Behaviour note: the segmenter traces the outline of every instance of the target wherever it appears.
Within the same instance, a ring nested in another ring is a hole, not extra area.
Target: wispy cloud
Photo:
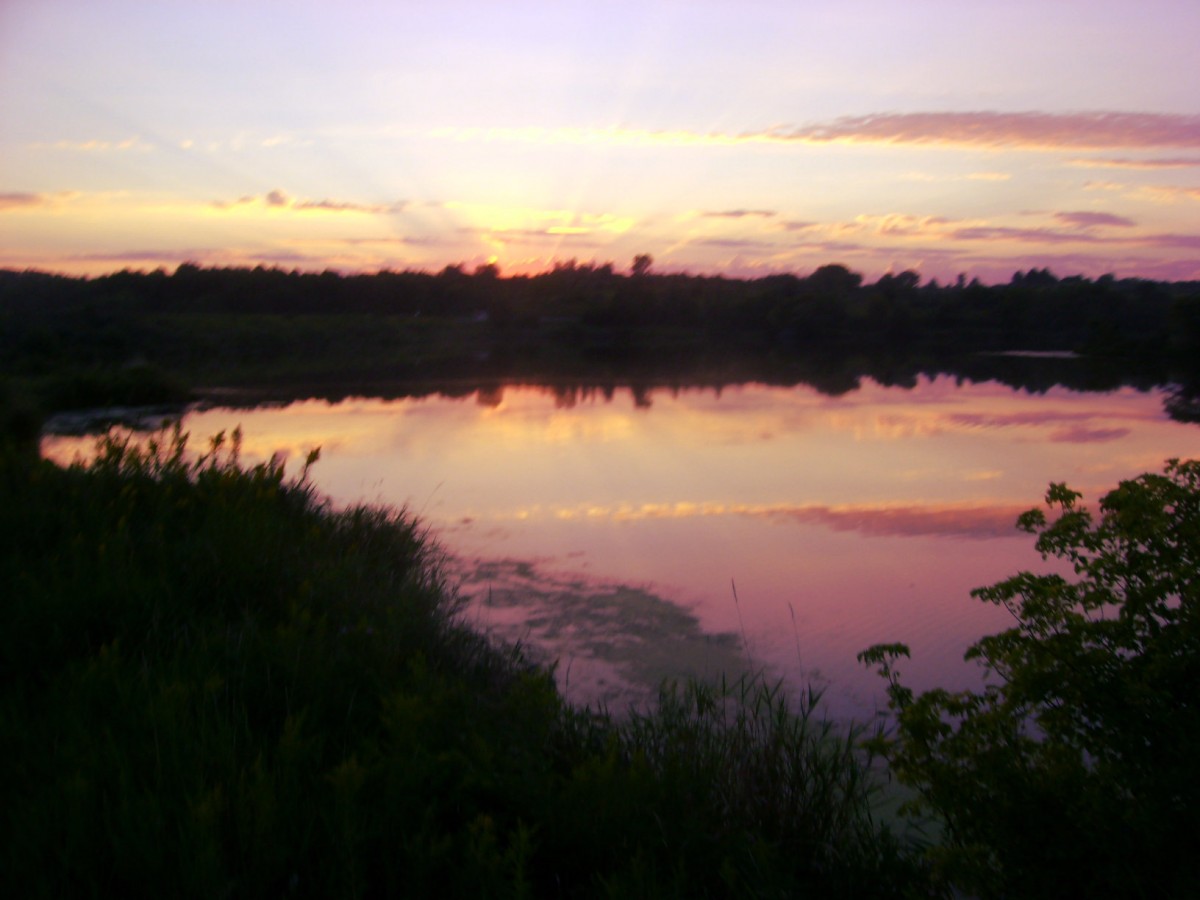
[[[73,260],[88,262],[106,262],[128,264],[153,263],[169,263],[176,264],[183,261],[202,262],[226,257],[235,251],[219,248],[182,248],[169,250],[130,250],[76,254],[68,257]]]
[[[777,216],[777,212],[772,210],[750,209],[733,209],[735,210],[717,211],[704,211],[699,214],[701,218],[739,219],[746,218],[769,218]]]
[[[1070,160],[1068,164],[1073,166],[1089,168],[1119,168],[1152,170],[1159,169],[1200,167],[1200,156],[1195,157],[1183,157],[1140,159],[1124,157],[1120,158],[1081,158]]]
[[[50,200],[43,195],[35,193],[19,192],[0,193],[0,211],[28,209],[46,205]]]
[[[627,232],[637,224],[634,218],[613,213],[580,212],[568,209],[550,209],[527,207],[514,207],[453,201],[448,201],[440,205],[463,223],[459,230],[465,233],[488,234],[499,236],[541,236],[557,238],[584,237],[606,234],[615,235]]]
[[[755,143],[833,144],[837,143],[965,146],[982,148],[1099,150],[1125,148],[1200,147],[1200,116],[1110,111],[1091,111],[1074,113],[973,111],[945,112],[880,113],[836,118],[830,121],[795,126],[785,125],[739,132],[640,129],[624,127],[592,128],[545,128],[541,127],[499,128],[458,127],[438,129],[430,133],[433,137],[464,141],[494,141],[539,143],[716,146]],[[989,178],[1003,173],[978,173],[978,177]]]
[[[991,171],[981,171],[962,174],[954,174],[934,173],[922,171],[907,172],[900,178],[904,180],[925,183],[935,183],[969,181],[991,181],[996,182],[1012,180],[1012,174],[1007,172]]]
[[[1049,228],[1021,228],[1005,226],[972,226],[953,230],[945,236],[950,239],[960,241],[1010,241],[1045,245],[1075,243],[1200,249],[1200,234],[1161,233],[1112,236],[1098,234],[1092,230],[1076,228],[1066,231]]]
[[[1081,425],[1055,430],[1049,437],[1052,442],[1063,443],[1102,443],[1120,439],[1131,433],[1131,428],[1090,428]]]
[[[1171,204],[1181,201],[1200,201],[1200,187],[1194,187],[1167,185],[1138,185],[1119,182],[1090,180],[1083,185],[1084,190],[1093,191],[1104,191],[1122,194],[1124,198],[1162,204]]]
[[[386,237],[357,237],[325,239],[313,242],[322,246],[333,244],[334,245],[352,247],[383,247],[437,246],[453,242],[448,236],[424,236],[420,237],[404,236],[388,236]],[[294,241],[291,243],[304,243]]]
[[[143,140],[139,135],[119,140],[94,139],[80,140],[60,140],[52,142],[36,142],[30,145],[31,149],[43,151],[47,150],[92,153],[125,152],[149,152],[155,150],[156,146]]]
[[[556,244],[568,242],[573,246],[598,246],[598,235],[589,230],[560,230],[552,228],[505,228],[501,229],[482,227],[462,227],[457,230],[457,234],[477,236],[495,242],[506,243],[543,244],[549,242]]]
[[[1200,147],[1200,116],[1102,111],[1069,113],[979,111],[959,112],[884,113],[835,119],[831,122],[791,128],[781,127],[758,133],[747,133],[742,137],[783,141],[906,144],[941,144],[997,148],[1057,149],[1061,148],[1094,149],[1125,147]]]
[[[1093,211],[1078,211],[1074,212],[1054,212],[1054,218],[1065,225],[1083,228],[1088,228],[1100,226],[1133,227],[1136,223],[1128,218],[1109,213]]]
[[[871,536],[907,537],[932,535],[979,539],[1016,536],[1015,521],[1029,506],[1002,504],[866,504],[856,505],[790,504],[752,504],[701,502],[676,502],[633,505],[563,507],[548,512],[557,520],[589,520],[634,521],[660,519],[680,519],[734,516],[767,519],[823,526],[836,531],[854,531]],[[517,517],[530,518],[530,511],[520,511]]]
[[[1001,428],[1006,427],[1029,428],[1051,428],[1048,439],[1058,443],[1101,443],[1120,439],[1131,433],[1131,429],[1123,425],[1099,424],[1095,414],[1087,412],[1071,412],[1053,409],[1027,410],[1011,413],[955,413],[945,416],[945,422],[952,427],[963,428]],[[1099,417],[1103,421],[1108,421],[1107,417]]]
[[[217,209],[225,210],[248,206],[259,205],[274,209],[289,209],[301,212],[316,211],[339,213],[354,213],[374,215],[384,215],[402,212],[409,204],[405,201],[396,201],[389,203],[373,204],[349,201],[326,199],[314,200],[293,198],[281,189],[273,189],[261,197],[254,195],[246,195],[231,201],[213,201],[211,206]]]
[[[735,238],[709,237],[693,239],[689,243],[694,245],[716,247],[728,249],[745,250],[768,251],[779,246],[771,242],[753,238]]]

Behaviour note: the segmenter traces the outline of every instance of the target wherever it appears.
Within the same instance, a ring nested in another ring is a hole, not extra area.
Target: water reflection
[[[766,665],[790,681],[823,683],[835,714],[869,715],[883,696],[874,678],[855,664],[854,653],[877,641],[906,641],[915,653],[904,675],[915,686],[967,686],[978,676],[960,657],[974,638],[1009,625],[1008,614],[969,599],[968,591],[1024,568],[1046,567],[1013,526],[1018,513],[1040,502],[1049,481],[1065,481],[1094,499],[1122,479],[1159,467],[1167,456],[1200,456],[1200,430],[1165,417],[1162,394],[1125,389],[1089,394],[1054,388],[1033,396],[995,383],[967,384],[936,377],[902,390],[868,381],[836,398],[805,387],[595,391],[529,386],[494,388],[467,397],[297,402],[280,408],[200,410],[187,415],[183,427],[198,438],[241,424],[249,460],[280,454],[299,460],[315,445],[323,450],[313,478],[335,501],[404,504],[428,523],[448,549],[481,623],[559,659],[558,675],[575,697],[621,703],[641,697],[656,679],[672,672],[707,672],[736,660],[733,634],[754,665]],[[86,439],[47,438],[44,453],[63,460],[91,445]]]

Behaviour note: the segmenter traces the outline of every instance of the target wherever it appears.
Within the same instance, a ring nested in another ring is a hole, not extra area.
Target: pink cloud
[[[1019,515],[1027,510],[1028,506],[964,506],[911,505],[900,507],[830,507],[820,506],[772,509],[763,513],[766,517],[824,525],[836,531],[855,531],[873,537],[901,537],[942,536],[981,539],[1019,536],[1015,524]]]
[[[0,212],[15,209],[25,209],[43,205],[48,202],[47,198],[40,194],[21,192],[0,193]]]
[[[1036,243],[1092,242],[1100,240],[1092,234],[1078,231],[1064,232],[1043,228],[1018,228],[1003,226],[973,226],[954,230],[947,235],[950,239],[965,241],[984,241],[1007,240]]]
[[[1093,414],[1076,412],[1072,413],[1058,411],[1051,409],[1034,411],[1030,410],[1013,413],[999,414],[967,413],[957,413],[947,416],[948,420],[961,425],[987,427],[1022,426],[1032,426],[1068,422],[1085,422],[1094,418]]]
[[[1055,219],[1067,225],[1083,228],[1098,226],[1132,227],[1136,224],[1133,220],[1109,213],[1089,211],[1079,211],[1075,212],[1058,212],[1053,215]]]
[[[1119,439],[1129,434],[1131,430],[1127,428],[1090,428],[1080,425],[1054,431],[1049,438],[1052,442],[1063,443],[1101,443]]]
[[[372,214],[385,214],[402,212],[408,205],[406,201],[397,201],[381,204],[368,204],[356,202],[329,199],[313,200],[297,200],[280,189],[273,189],[261,198],[265,205],[272,208],[302,211],[353,212]],[[218,209],[227,209],[253,203],[259,198],[247,194],[232,201],[215,201],[211,204]]]
[[[1119,168],[1142,169],[1179,168],[1200,167],[1200,157],[1175,157],[1173,158],[1143,159],[1123,158],[1081,158],[1072,160],[1068,163],[1073,166],[1093,168]]]
[[[700,214],[702,218],[733,218],[758,217],[769,218],[777,215],[776,211],[768,210],[760,210],[736,209],[734,210],[704,212]]]
[[[317,201],[292,202],[292,208],[299,210],[320,210],[336,212],[360,212],[374,214],[394,213],[403,211],[407,205],[403,200],[388,204],[365,204],[348,201],[339,201],[325,199]]]
[[[1069,113],[975,111],[969,112],[884,113],[839,118],[829,122],[804,126],[792,129],[778,128],[742,137],[777,141],[918,144],[947,144],[984,147],[1098,149],[1124,147],[1200,147],[1200,116],[1167,114],[1096,111]]]

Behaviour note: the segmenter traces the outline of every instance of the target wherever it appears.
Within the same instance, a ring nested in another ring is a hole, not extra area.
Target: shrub
[[[1055,519],[1036,509],[1021,516],[1018,527],[1037,535],[1036,549],[1070,564],[1076,578],[1024,572],[972,594],[1010,610],[1015,627],[977,641],[965,655],[982,663],[990,677],[982,691],[929,691],[917,696],[900,682],[895,660],[909,653],[904,645],[877,645],[859,657],[880,667],[898,721],[895,735],[877,741],[900,778],[920,791],[919,805],[942,819],[946,831],[939,861],[947,877],[984,896],[1193,896],[1200,877],[1195,848],[1200,845],[1200,786],[1192,754],[1200,742],[1200,462],[1169,461],[1163,474],[1146,474],[1121,484],[1101,499],[1097,516],[1079,502],[1082,496],[1060,484],[1051,485],[1045,500]]]

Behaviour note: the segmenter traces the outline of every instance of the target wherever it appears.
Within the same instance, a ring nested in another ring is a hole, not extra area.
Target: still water
[[[195,442],[240,425],[246,462],[283,454],[294,471],[313,446],[322,449],[311,478],[336,504],[366,502],[405,506],[423,521],[448,553],[447,569],[469,603],[467,616],[502,640],[522,642],[538,659],[557,662],[557,680],[575,700],[621,706],[646,700],[661,678],[763,667],[793,688],[817,685],[832,716],[868,718],[884,705],[880,680],[855,662],[855,653],[878,641],[904,641],[914,653],[902,672],[912,687],[977,686],[980,673],[961,658],[969,642],[1012,624],[1008,613],[970,598],[969,591],[1023,569],[1048,569],[1013,523],[1020,512],[1040,503],[1050,481],[1064,481],[1093,500],[1128,476],[1159,469],[1166,457],[1200,457],[1200,428],[1168,419],[1159,392],[1078,393],[1059,388],[1033,395],[994,383],[962,384],[940,377],[904,390],[864,381],[859,389],[834,398],[805,387],[586,392],[525,385],[482,391],[467,398],[367,399],[190,412],[182,423]],[[65,462],[92,446],[90,439],[47,437],[43,453]]]

